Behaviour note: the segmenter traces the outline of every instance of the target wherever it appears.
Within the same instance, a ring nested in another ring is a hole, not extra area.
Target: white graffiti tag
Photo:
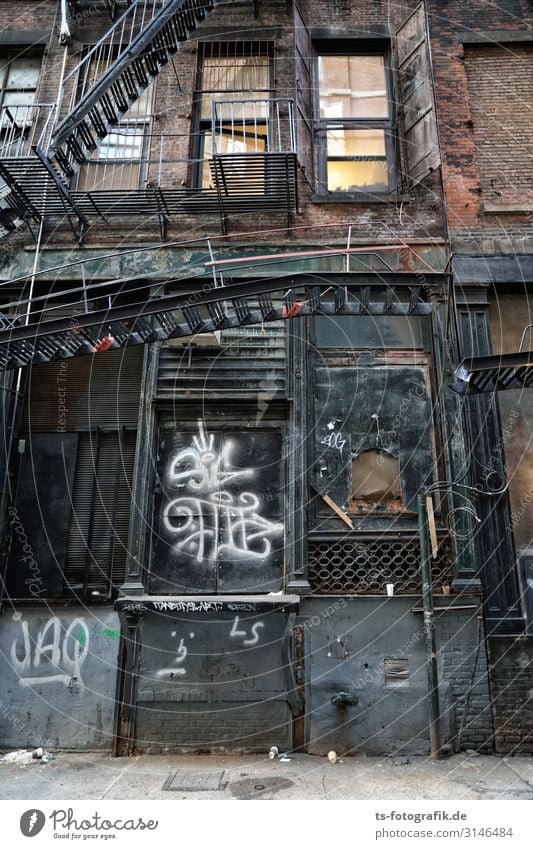
[[[186,670],[182,665],[188,653],[188,651],[183,638],[181,638],[180,643],[176,652],[173,662],[176,665],[158,670],[156,673],[157,678],[171,679],[177,676],[182,676],[186,674]]]
[[[336,432],[334,431],[322,437],[321,444],[325,444],[331,448],[339,450],[340,455],[346,443],[346,439],[343,436],[341,432]]]
[[[254,475],[253,469],[232,469],[230,459],[232,444],[227,440],[218,454],[214,448],[214,436],[205,434],[202,423],[199,423],[199,436],[193,438],[193,447],[180,451],[171,463],[167,480],[170,487],[184,487],[187,493],[169,501],[163,509],[163,525],[168,532],[179,538],[175,545],[175,550],[187,553],[198,561],[214,562],[218,556],[233,558],[237,557],[262,561],[270,555],[272,547],[271,538],[283,533],[283,525],[278,522],[273,522],[261,516],[259,511],[260,503],[258,496],[252,492],[241,492],[237,497],[223,488],[227,482],[241,476],[250,477]]]
[[[22,632],[22,651],[20,651],[18,638],[14,640],[11,647],[11,660],[13,668],[19,675],[19,685],[30,686],[58,682],[70,687],[74,681],[79,689],[84,687],[81,675],[81,668],[89,651],[89,631],[83,618],[76,618],[70,623],[61,641],[61,623],[58,617],[52,617],[39,632],[36,640],[31,640],[27,622],[21,622]]]
[[[245,646],[252,646],[259,642],[259,629],[266,627],[262,621],[258,621],[251,626],[250,631],[253,636],[251,636],[247,639],[242,639],[242,644]],[[236,616],[230,633],[230,637],[248,637],[248,631],[246,630],[239,629],[239,617]]]

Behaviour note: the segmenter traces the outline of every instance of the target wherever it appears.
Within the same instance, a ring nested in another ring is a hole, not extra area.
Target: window
[[[31,134],[31,125],[36,123],[37,116],[33,109],[41,65],[41,56],[5,56],[0,59],[0,130],[1,134],[0,147],[0,155],[6,157],[27,154],[30,143],[28,139]]]
[[[149,134],[154,87],[153,83],[143,91],[141,95],[121,118],[116,128],[106,136],[88,162],[79,172],[77,184],[77,191],[108,190],[134,190],[140,188],[146,178],[146,171],[149,142]],[[91,88],[95,81],[106,69],[103,58],[96,61],[91,61],[83,83],[80,87],[80,96]]]
[[[410,687],[409,668],[409,658],[384,658],[384,685],[389,688]]]
[[[8,107],[13,114],[18,113],[19,120],[24,120],[20,117],[22,107],[30,107],[34,103],[41,65],[41,56],[35,56],[9,56],[0,58],[0,103],[3,113]],[[28,114],[26,109],[24,114]]]
[[[363,55],[320,55],[318,60],[319,106],[319,177],[322,191],[330,193],[388,193],[394,186],[394,148],[389,75],[385,54]]]
[[[245,43],[205,44],[200,60],[195,98],[197,120],[192,155],[195,165],[194,184],[203,188],[213,188],[209,162],[212,156],[212,135],[213,102],[225,101],[217,110],[216,141],[216,152],[220,154],[243,153],[262,153],[268,149],[268,100],[272,97],[271,80],[271,46],[265,42]]]

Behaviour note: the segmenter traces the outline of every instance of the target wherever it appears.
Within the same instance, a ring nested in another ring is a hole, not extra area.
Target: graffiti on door
[[[181,494],[168,500],[163,509],[162,518],[164,528],[174,541],[174,551],[186,553],[199,562],[214,563],[219,557],[226,560],[244,558],[260,563],[270,556],[273,540],[283,534],[283,524],[266,518],[261,513],[261,498],[253,486],[255,472],[254,468],[233,468],[231,458],[234,446],[231,440],[224,438],[219,448],[215,448],[214,435],[206,433],[203,424],[198,422],[199,434],[193,437],[191,445],[177,453],[171,460],[166,477],[166,485],[169,490],[179,489]],[[238,479],[243,482],[243,490],[237,493],[230,491],[227,484]]]

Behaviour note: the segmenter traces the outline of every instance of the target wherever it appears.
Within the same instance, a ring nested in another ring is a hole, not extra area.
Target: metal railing
[[[143,29],[148,23],[156,17],[166,4],[167,0],[134,0],[128,7],[117,19],[101,39],[86,53],[82,59],[65,77],[63,85],[63,96],[69,89],[71,94],[71,109],[79,99],[80,94],[78,84],[80,80],[84,81],[84,95],[90,90],[125,51],[133,40]]]
[[[23,103],[2,106],[0,110],[0,159],[17,158],[30,157],[34,144],[46,149],[53,127],[56,104],[45,103]]]
[[[282,153],[297,153],[296,127],[293,101],[289,98],[269,98],[263,99],[216,100],[212,105],[212,155],[231,154]]]

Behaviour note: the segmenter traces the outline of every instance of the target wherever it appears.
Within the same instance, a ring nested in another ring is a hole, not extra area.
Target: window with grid
[[[77,191],[110,190],[134,190],[142,187],[147,178],[147,170],[149,150],[149,136],[151,124],[154,87],[153,83],[143,91],[141,95],[121,118],[117,126],[100,143],[98,148],[79,172],[77,182]],[[79,85],[79,97],[91,88],[94,83],[108,67],[110,59],[99,52],[92,61]]]
[[[217,114],[221,116],[216,129],[216,153],[221,154],[266,152],[268,143],[268,100],[272,97],[271,78],[272,49],[270,44],[265,42],[244,43],[240,42],[205,44],[200,55],[195,96],[196,120],[192,157],[196,165],[194,172],[194,184],[203,188],[213,188],[209,164],[212,154],[212,135],[213,102],[225,101]]]
[[[385,52],[376,54],[322,55],[318,56],[319,118],[318,130],[319,140],[319,176],[322,193],[386,193],[394,189],[395,169],[395,151],[390,76]]]
[[[32,122],[35,118],[33,108],[41,67],[41,56],[3,55],[0,59],[0,152],[2,156],[14,156],[20,154],[20,146],[24,139],[27,139]]]

